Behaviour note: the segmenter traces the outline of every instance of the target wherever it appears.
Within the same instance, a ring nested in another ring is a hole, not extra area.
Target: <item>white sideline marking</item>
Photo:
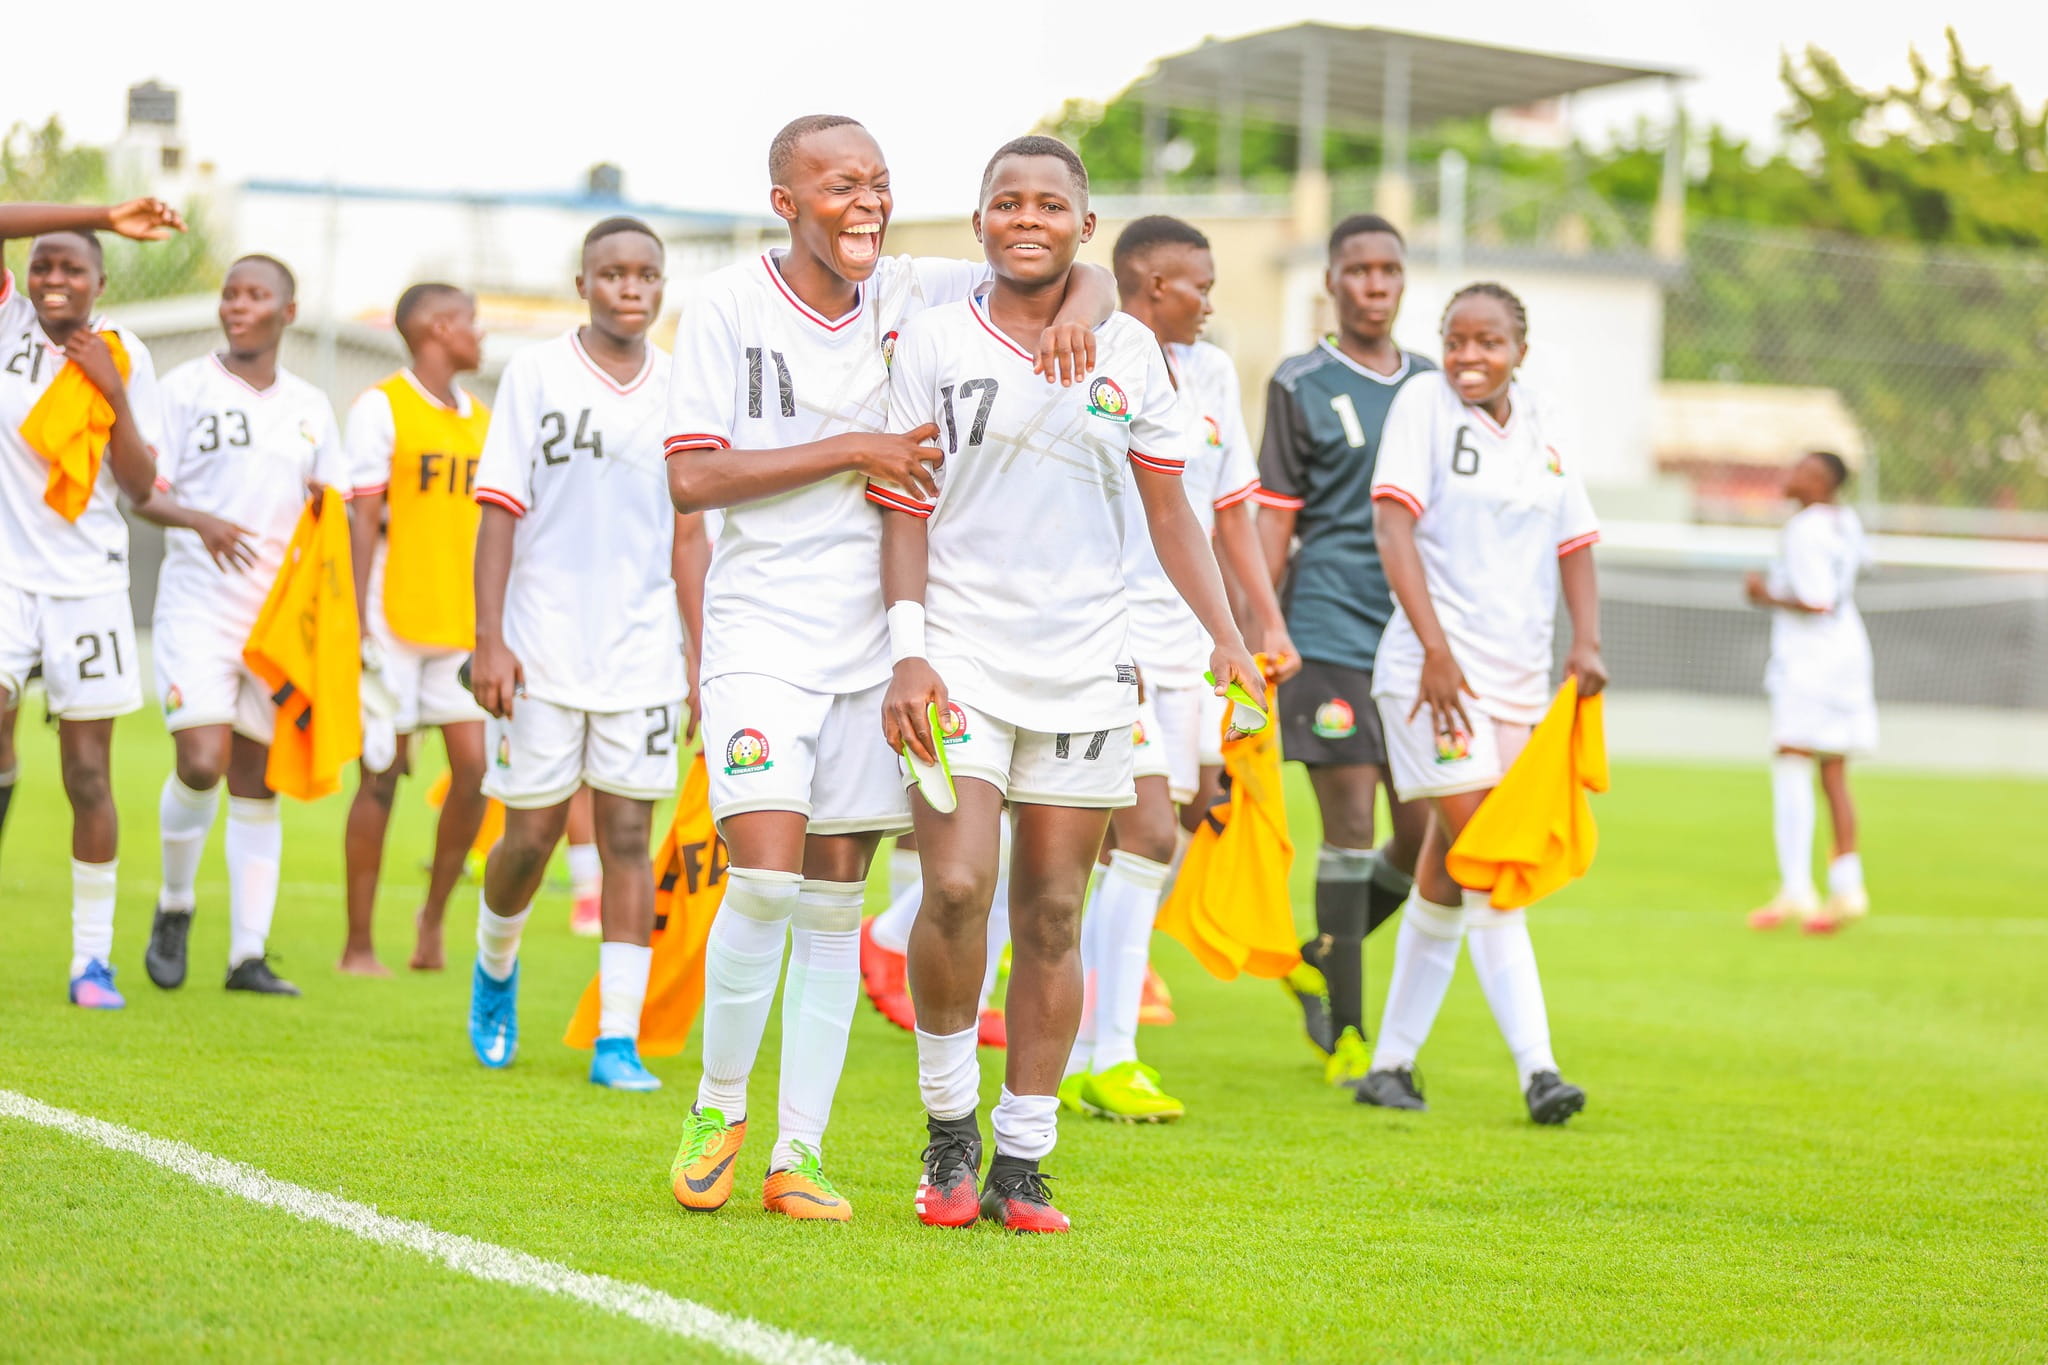
[[[596,1308],[767,1365],[870,1365],[854,1351],[720,1311],[634,1283],[584,1272],[516,1250],[378,1213],[368,1206],[274,1178],[257,1169],[213,1155],[179,1141],[160,1138],[50,1105],[10,1090],[0,1089],[0,1113],[142,1158],[189,1179],[312,1222],[326,1223],[363,1239],[412,1251],[471,1277],[575,1299]]]

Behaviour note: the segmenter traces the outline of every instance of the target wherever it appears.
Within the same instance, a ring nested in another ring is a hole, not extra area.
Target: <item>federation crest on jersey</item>
[[[883,336],[881,343],[881,353],[886,369],[893,367],[893,357],[899,334],[896,330],[891,330]]]
[[[1448,733],[1439,731],[1436,737],[1436,762],[1441,765],[1466,760],[1470,755],[1471,735],[1466,731],[1455,729]]]
[[[766,771],[773,767],[768,740],[760,731],[745,727],[732,735],[725,746],[725,774],[739,775]]]
[[[1088,393],[1088,411],[1093,415],[1121,423],[1128,423],[1131,419],[1130,405],[1126,393],[1108,376],[1099,376],[1090,382]]]
[[[308,419],[301,418],[298,424],[299,435],[310,446],[318,447],[319,443],[319,437]]]
[[[941,743],[951,745],[965,742],[970,738],[965,712],[955,703],[949,701],[938,710],[938,738]]]
[[[167,689],[163,699],[163,709],[166,716],[174,714],[181,709],[184,703],[181,690],[175,684]]]
[[[511,761],[511,748],[508,734],[500,734],[495,755],[496,766],[500,769],[508,769],[512,766]]]
[[[1133,723],[1132,732],[1132,743],[1134,749],[1142,748],[1146,746],[1148,742],[1147,734],[1143,722],[1140,720]]]
[[[1357,728],[1354,708],[1342,697],[1333,697],[1318,707],[1314,714],[1311,727],[1312,733],[1318,737],[1332,740],[1348,738],[1355,735]]]
[[[1204,443],[1210,449],[1220,449],[1223,443],[1220,425],[1215,418],[1204,414],[1202,418]]]

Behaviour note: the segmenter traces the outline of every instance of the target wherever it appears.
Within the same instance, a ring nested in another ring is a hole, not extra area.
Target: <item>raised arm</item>
[[[1097,358],[1096,329],[1118,309],[1118,296],[1114,275],[1103,267],[1081,263],[1072,269],[1063,301],[1051,324],[1042,331],[1033,369],[1047,380],[1069,386],[1085,377],[1094,368]]]
[[[1210,661],[1218,695],[1232,679],[1243,685],[1254,697],[1263,698],[1265,685],[1231,614],[1216,557],[1194,515],[1177,473],[1165,473],[1133,460],[1133,478],[1143,504],[1155,553],[1171,582],[1216,644]]]
[[[135,240],[162,240],[186,228],[183,218],[168,204],[156,198],[141,198],[111,206],[38,203],[0,204],[0,241],[66,231],[110,231]]]

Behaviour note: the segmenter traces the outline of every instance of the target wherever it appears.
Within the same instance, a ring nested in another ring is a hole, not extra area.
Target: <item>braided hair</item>
[[[1456,292],[1449,300],[1440,321],[1440,331],[1459,303],[1470,297],[1481,296],[1494,299],[1503,304],[1512,318],[1520,340],[1526,345],[1528,333],[1526,308],[1517,295],[1497,282],[1483,281],[1467,285]]]

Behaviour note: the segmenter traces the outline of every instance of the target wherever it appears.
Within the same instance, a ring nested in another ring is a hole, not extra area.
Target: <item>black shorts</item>
[[[1370,672],[1324,661],[1305,660],[1300,672],[1280,686],[1277,700],[1285,759],[1313,765],[1386,765],[1386,750],[1381,724],[1371,693]]]

